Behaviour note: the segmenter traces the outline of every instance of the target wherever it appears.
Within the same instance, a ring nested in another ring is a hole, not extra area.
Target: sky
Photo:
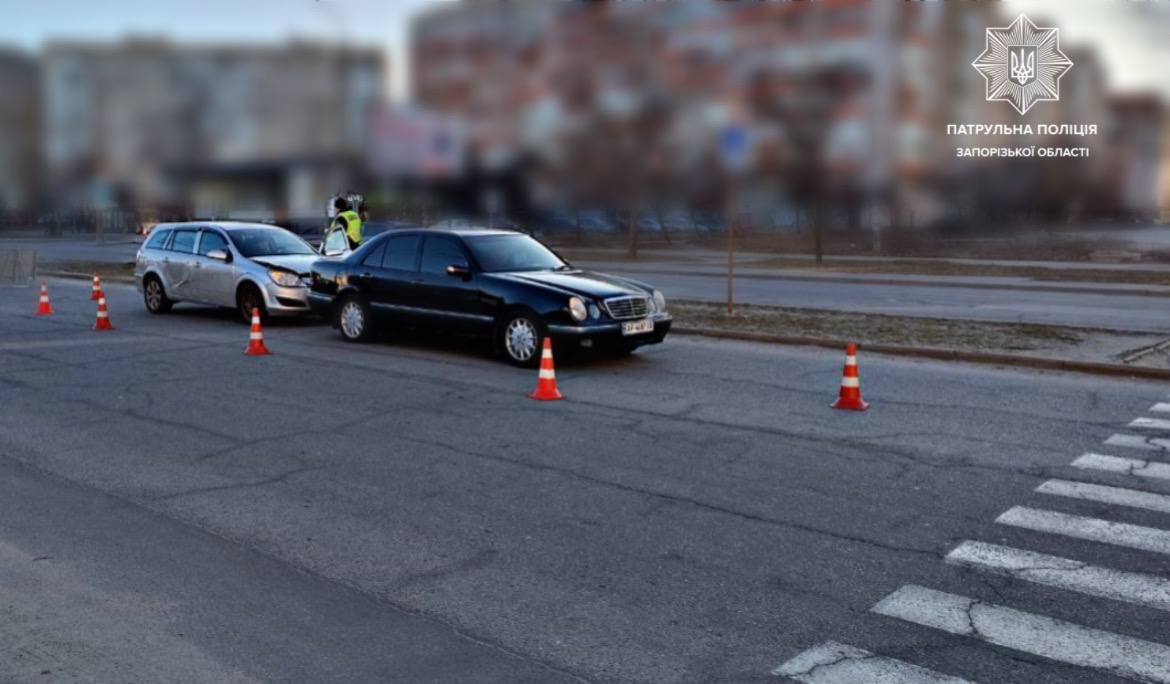
[[[427,6],[452,0],[0,0],[0,42],[35,50],[46,40],[60,38],[116,40],[128,34],[163,35],[182,41],[232,42],[253,40],[271,42],[297,36],[314,39],[345,37],[360,44],[384,48],[390,57],[389,88],[397,101],[406,97],[406,41],[410,17]],[[1111,85],[1124,90],[1155,89],[1170,99],[1170,82],[1164,65],[1170,64],[1170,0],[1009,0],[1002,5],[1004,16],[1024,11],[1035,21],[1045,20],[1060,28],[1062,45],[1094,44],[1107,64]]]
[[[34,51],[49,39],[119,40],[127,35],[164,36],[177,41],[228,43],[253,41],[278,42],[293,36],[316,40],[345,38],[357,44],[385,49],[390,58],[389,84],[391,96],[400,101],[406,94],[406,65],[405,48],[410,17],[430,5],[448,0],[0,0],[0,42]]]

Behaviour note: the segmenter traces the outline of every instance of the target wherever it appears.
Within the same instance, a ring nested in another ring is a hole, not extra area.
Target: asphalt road
[[[892,315],[1008,322],[1018,322],[1154,332],[1170,332],[1170,297],[1076,292],[1057,292],[1025,287],[997,289],[974,287],[886,284],[871,282],[841,282],[800,279],[738,277],[734,283],[735,300],[740,303],[821,309]],[[686,275],[614,262],[604,270],[653,283],[669,297],[718,302],[726,302],[726,276]]]
[[[1129,294],[1098,294],[1074,291],[1056,292],[1022,286],[1005,289],[969,287],[816,281],[804,279],[737,277],[735,284],[736,301],[744,303],[924,317],[1034,323],[1170,333],[1170,298]],[[726,280],[721,276],[662,272],[680,266],[670,264],[614,262],[598,265],[601,270],[645,280],[663,290],[667,297],[721,302],[726,300]],[[139,245],[130,239],[111,240],[103,244],[72,240],[4,240],[0,248],[38,249],[38,261],[83,260],[102,262],[132,261]],[[1003,283],[1004,278],[987,278],[987,283]],[[1074,287],[1092,286],[1085,283],[1072,283]],[[1060,283],[1040,283],[1047,288]]]
[[[1071,467],[1086,452],[1170,462],[1160,442],[1103,445],[1114,434],[1170,435],[1170,425],[1126,426],[1167,396],[1165,385],[861,355],[862,390],[873,406],[866,414],[832,411],[843,359],[826,351],[678,338],[625,359],[560,361],[556,374],[567,401],[540,404],[527,398],[536,376],[488,358],[474,345],[398,337],[363,346],[346,345],[327,327],[298,322],[269,325],[264,332],[272,357],[244,357],[248,329],[222,314],[181,307],[169,316],[149,317],[131,287],[108,286],[114,332],[94,333],[87,282],[51,281],[55,316],[35,318],[35,289],[0,287],[0,587],[0,680],[241,681],[776,681],[775,669],[814,681],[863,681],[880,669],[917,667],[982,682],[1110,682],[1123,675],[1167,682],[1170,534],[1170,481],[1156,465]],[[1046,559],[1003,576],[943,560],[969,540],[1072,560],[1068,573]],[[1048,480],[1113,484],[1110,504],[1055,493]],[[829,641],[878,655],[852,658]]]

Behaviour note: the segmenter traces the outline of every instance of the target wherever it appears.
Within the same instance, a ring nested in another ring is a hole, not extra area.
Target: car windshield
[[[570,267],[554,253],[536,240],[526,235],[505,234],[468,237],[466,241],[483,271],[488,272],[534,271],[543,270],[566,270]]]
[[[247,258],[262,256],[297,255],[310,255],[315,253],[311,246],[300,238],[282,229],[276,229],[256,228],[231,230],[229,234],[232,241],[241,255]]]

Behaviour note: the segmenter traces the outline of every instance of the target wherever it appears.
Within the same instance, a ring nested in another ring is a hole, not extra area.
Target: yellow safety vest
[[[334,225],[337,224],[338,219],[345,219],[346,223],[346,233],[351,242],[356,245],[361,243],[362,239],[361,227],[362,223],[358,213],[352,210],[348,210],[338,214],[334,219]]]

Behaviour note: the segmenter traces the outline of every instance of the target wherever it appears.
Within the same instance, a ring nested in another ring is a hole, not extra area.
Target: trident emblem
[[[1036,52],[1034,47],[1014,47],[1010,49],[1010,77],[1021,85],[1025,85],[1035,78],[1035,64]]]

